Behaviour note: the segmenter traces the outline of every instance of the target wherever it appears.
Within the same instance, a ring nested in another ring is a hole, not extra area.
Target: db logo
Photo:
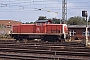
[[[38,28],[35,30],[39,33],[40,32],[40,28]]]

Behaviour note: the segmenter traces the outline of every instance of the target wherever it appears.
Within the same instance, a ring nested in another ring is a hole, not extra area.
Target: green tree
[[[52,19],[52,23],[56,24],[60,24],[61,20],[56,18],[52,18],[51,21]]]
[[[24,23],[27,24],[31,24],[28,22]]]
[[[89,23],[90,21],[90,15],[88,21]]]
[[[90,26],[90,17],[89,15],[88,23]]]
[[[85,25],[86,23],[85,18],[83,18],[79,16],[74,16],[76,17],[72,17],[68,19],[67,24],[70,25]]]
[[[35,24],[35,22],[30,22],[30,24]]]

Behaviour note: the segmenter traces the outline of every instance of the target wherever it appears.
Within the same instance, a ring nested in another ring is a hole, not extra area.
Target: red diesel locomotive
[[[19,40],[28,39],[26,40],[39,39],[46,41],[60,41],[64,40],[68,38],[68,29],[66,24],[52,24],[52,21],[50,20],[38,20],[37,19],[36,24],[26,24],[14,25],[11,33],[10,34],[14,39]]]

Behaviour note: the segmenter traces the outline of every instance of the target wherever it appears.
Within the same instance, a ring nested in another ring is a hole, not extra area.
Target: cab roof
[[[37,20],[36,23],[40,23],[43,22],[41,23],[48,22],[53,22],[50,20]]]

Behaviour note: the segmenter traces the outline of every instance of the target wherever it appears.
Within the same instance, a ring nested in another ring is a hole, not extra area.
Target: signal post
[[[87,19],[88,15],[87,11],[83,10],[85,11],[82,11],[82,16],[85,17],[86,17],[86,47],[88,47],[88,20]]]

